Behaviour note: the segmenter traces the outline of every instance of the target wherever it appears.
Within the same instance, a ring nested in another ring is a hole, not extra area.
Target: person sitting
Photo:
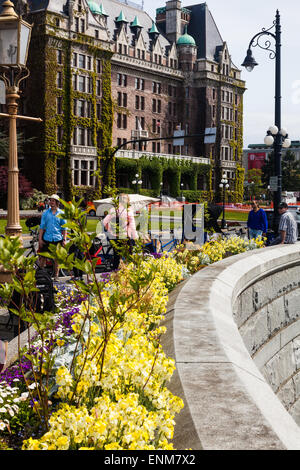
[[[298,234],[298,230],[296,221],[294,217],[291,212],[288,212],[288,205],[285,201],[279,204],[278,211],[281,216],[279,223],[279,234],[271,243],[271,245],[286,244],[293,244],[297,242]]]

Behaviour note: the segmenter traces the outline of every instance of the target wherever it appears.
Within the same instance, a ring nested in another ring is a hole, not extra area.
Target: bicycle
[[[39,256],[38,246],[39,238],[39,232],[37,228],[31,228],[29,230],[31,237],[30,242],[29,240],[30,248],[28,252],[26,252],[26,257],[33,256]],[[53,278],[55,274],[54,264],[54,260],[50,258],[46,258],[46,261],[45,268],[49,273]],[[61,268],[59,270],[59,277],[65,277],[69,276],[69,274],[65,269]],[[36,267],[40,267],[38,260],[36,263]]]

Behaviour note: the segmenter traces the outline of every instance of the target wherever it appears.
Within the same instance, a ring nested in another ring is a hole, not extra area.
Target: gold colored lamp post
[[[2,5],[2,12],[0,15],[0,79],[4,80],[6,91],[6,101],[8,114],[0,113],[0,117],[4,117],[9,119],[9,150],[8,173],[7,225],[5,229],[7,235],[16,236],[20,236],[22,232],[19,213],[19,171],[18,166],[17,143],[16,120],[23,119],[41,121],[41,119],[17,115],[18,110],[19,88],[20,82],[29,76],[29,71],[26,66],[32,26],[24,21],[15,11],[13,3],[9,0],[6,0]]]

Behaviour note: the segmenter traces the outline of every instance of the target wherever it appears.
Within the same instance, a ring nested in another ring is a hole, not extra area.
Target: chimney
[[[182,35],[181,8],[181,0],[170,0],[166,2],[166,35],[170,42],[177,42],[178,38]]]

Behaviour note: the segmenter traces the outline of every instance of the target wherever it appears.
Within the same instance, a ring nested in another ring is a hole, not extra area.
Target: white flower
[[[0,431],[1,431],[5,430],[6,426],[6,424],[2,421],[0,421]]]
[[[29,396],[29,392],[23,392],[21,395],[20,399],[21,401],[25,401],[28,397]]]

